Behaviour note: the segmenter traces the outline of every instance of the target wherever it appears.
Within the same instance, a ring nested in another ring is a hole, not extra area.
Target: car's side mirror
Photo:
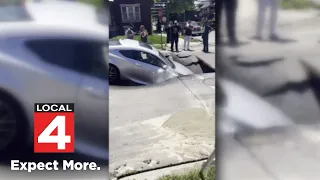
[[[168,69],[168,65],[164,65],[161,67],[165,70]]]

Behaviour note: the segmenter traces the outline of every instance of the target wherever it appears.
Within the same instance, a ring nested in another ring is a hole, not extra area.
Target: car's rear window
[[[30,15],[28,13],[24,6],[19,5],[21,4],[14,5],[16,4],[5,5],[1,5],[0,3],[0,22],[20,21],[29,21],[32,19]]]

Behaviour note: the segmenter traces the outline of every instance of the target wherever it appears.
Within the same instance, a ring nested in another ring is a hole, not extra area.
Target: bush
[[[201,180],[200,175],[200,170],[195,170],[188,173],[180,175],[170,175],[162,177],[158,180]],[[213,166],[209,168],[205,174],[205,180],[215,180],[216,178],[216,173],[215,166]]]
[[[320,5],[316,4],[310,0],[282,0],[282,5],[281,3],[282,8],[287,9],[298,9],[315,8],[319,8],[320,6]]]

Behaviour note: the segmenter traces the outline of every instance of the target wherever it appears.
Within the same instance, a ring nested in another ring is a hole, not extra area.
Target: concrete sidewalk
[[[215,97],[214,88],[203,83],[204,80],[209,78],[214,79],[214,74],[208,74],[204,76],[199,75],[191,77],[185,77],[177,79],[173,79],[163,84],[147,87],[120,87],[110,86],[110,95],[110,132],[110,172],[112,177],[116,177],[130,173],[162,167],[205,158],[211,153],[214,147],[215,128],[213,116]]]

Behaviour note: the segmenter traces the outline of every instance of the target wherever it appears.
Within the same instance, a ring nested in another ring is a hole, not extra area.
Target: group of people
[[[147,43],[148,43],[148,36],[149,34],[147,30],[144,25],[142,25],[140,26],[140,30],[139,34],[142,42]],[[135,35],[135,32],[131,29],[133,28],[129,27],[128,28],[125,32],[125,36],[129,39],[134,39]]]
[[[171,51],[173,52],[175,47],[176,52],[179,52],[179,44],[178,46],[180,34],[184,33],[184,49],[182,50],[189,51],[190,51],[190,44],[192,37],[193,28],[191,24],[191,21],[188,21],[184,27],[181,27],[177,21],[173,21],[175,22],[169,22],[168,26],[166,27],[167,37],[167,43],[171,43]],[[202,35],[203,43],[203,50],[206,54],[207,53],[209,52],[209,33],[214,29],[210,26],[209,22],[205,21],[204,23]],[[142,42],[147,43],[148,43],[148,36],[149,34],[147,30],[144,25],[141,25],[139,34]],[[125,32],[125,36],[129,39],[134,39],[135,35],[135,33],[130,26],[128,28]]]
[[[270,17],[270,26],[269,39],[272,41],[277,41],[281,40],[278,35],[276,31],[276,27],[278,14],[278,11],[280,7],[281,0],[257,0],[258,2],[258,12],[256,29],[256,33],[253,38],[257,40],[263,40],[262,35],[263,27],[265,20],[265,15],[267,7],[268,7],[269,5],[271,14]],[[235,46],[239,45],[239,42],[236,35],[236,22],[237,0],[225,0],[221,1],[217,1],[216,4],[217,8],[216,9],[216,15],[218,26],[217,32],[218,34],[216,41],[216,43],[220,44],[221,42],[220,35],[220,31],[221,23],[220,25],[221,17],[221,13],[223,9],[224,9],[226,13],[227,33],[230,45]]]
[[[178,46],[180,34],[184,33],[184,49],[182,50],[189,51],[190,51],[190,43],[192,38],[192,34],[193,28],[190,21],[187,22],[184,27],[181,27],[177,21],[174,21],[174,23],[170,21],[166,29],[167,37],[167,43],[171,43],[171,51],[173,52],[175,47],[176,52],[179,52],[179,50]],[[210,52],[209,51],[209,34],[213,29],[207,21],[204,24],[202,36],[203,42],[203,51],[206,53]]]

